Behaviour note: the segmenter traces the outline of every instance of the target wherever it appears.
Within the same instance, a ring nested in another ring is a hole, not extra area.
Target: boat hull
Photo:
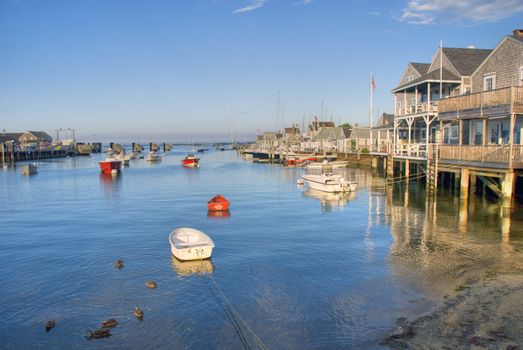
[[[207,259],[211,257],[214,246],[213,241],[205,234],[201,231],[190,228],[178,228],[171,232],[169,239],[172,255],[178,259],[184,261]]]
[[[230,203],[227,199],[220,195],[218,195],[214,197],[208,202],[208,210],[211,211],[228,211],[229,209]]]
[[[190,168],[198,167],[199,165],[199,159],[195,158],[193,159],[184,159],[181,161],[182,165],[182,166]]]
[[[343,192],[350,192],[356,190],[356,184],[352,182],[348,182],[342,179],[341,176],[333,177],[326,177],[323,175],[305,175],[301,177],[307,182],[310,189],[326,192],[332,193]]]
[[[99,164],[101,172],[107,174],[111,174],[114,169],[117,173],[121,171],[122,162],[117,160],[113,160],[109,161],[100,161]]]
[[[171,252],[173,256],[182,261],[201,260],[205,259],[209,259],[212,255],[213,247],[203,246],[205,247],[191,247],[178,249],[171,245]]]

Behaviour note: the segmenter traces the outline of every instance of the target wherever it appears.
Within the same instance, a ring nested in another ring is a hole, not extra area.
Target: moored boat
[[[158,162],[162,161],[162,156],[153,151],[152,151],[148,153],[145,160],[149,162]]]
[[[224,197],[219,194],[218,194],[210,200],[208,202],[208,210],[211,211],[227,211],[229,210],[230,202]]]
[[[355,182],[351,182],[344,179],[342,175],[335,175],[331,173],[325,173],[318,175],[303,175],[302,177],[307,183],[311,189],[316,190],[327,192],[348,192],[355,191],[357,186]]]
[[[325,160],[321,162],[313,162],[309,163],[306,167],[308,169],[322,169],[326,166],[331,168],[332,169],[342,168],[347,167],[348,163],[348,161],[331,161]]]
[[[196,229],[183,227],[184,228],[179,228],[172,231],[169,237],[169,241],[171,246],[171,252],[176,258],[183,261],[190,260],[195,260],[206,259],[211,257],[214,244],[211,238],[201,231]]]
[[[102,173],[108,174],[117,173],[121,171],[122,162],[121,161],[114,158],[106,158],[105,160],[101,161],[99,161],[99,165]]]
[[[182,166],[187,167],[198,167],[199,165],[199,158],[196,157],[192,154],[188,154],[181,162]]]

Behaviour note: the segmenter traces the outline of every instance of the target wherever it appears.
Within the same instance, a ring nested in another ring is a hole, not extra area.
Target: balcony
[[[443,99],[439,101],[439,113],[441,114],[449,112],[468,110],[478,110],[483,111],[484,108],[507,106],[509,113],[523,113],[523,87],[520,86],[504,88],[488,91],[487,91]]]

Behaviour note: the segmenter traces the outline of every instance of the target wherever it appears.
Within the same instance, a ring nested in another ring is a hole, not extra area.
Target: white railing
[[[399,157],[404,157],[427,158],[427,148],[425,143],[409,143],[405,144],[394,144],[394,156]]]
[[[402,108],[396,109],[396,116],[404,116],[429,113],[434,113],[438,112],[438,101],[433,101],[431,102],[424,102],[419,104],[403,106]]]

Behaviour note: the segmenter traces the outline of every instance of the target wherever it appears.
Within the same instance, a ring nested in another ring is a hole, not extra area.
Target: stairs
[[[437,191],[438,179],[438,145],[430,145],[427,160],[426,176],[427,186],[427,193],[431,195],[435,195]]]

